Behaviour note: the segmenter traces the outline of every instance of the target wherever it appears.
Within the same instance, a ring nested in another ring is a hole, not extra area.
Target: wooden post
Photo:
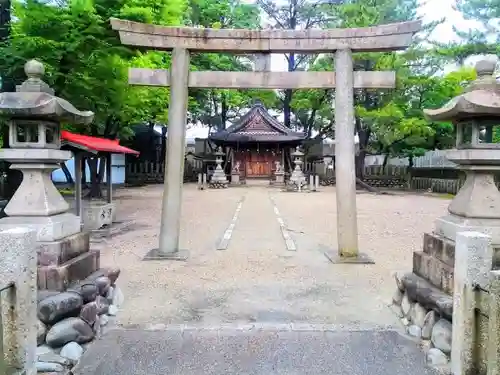
[[[74,159],[75,181],[75,199],[76,215],[80,217],[80,221],[82,224],[82,153],[77,151],[74,155]]]
[[[476,286],[486,289],[488,285],[490,271],[492,266],[493,256],[491,244],[491,237],[479,232],[459,232],[456,236],[454,276],[454,285],[452,327],[452,338],[451,365],[452,373],[459,375],[471,375],[475,373],[475,349],[474,351],[476,332],[475,311],[476,305],[475,290]]]
[[[107,190],[107,201],[108,203],[112,203],[112,185],[113,187],[112,178],[112,155],[113,154],[109,153],[106,157],[106,170]]]
[[[173,48],[172,59],[170,99],[168,116],[169,124],[167,136],[166,165],[165,169],[164,190],[162,204],[162,213],[158,249],[153,249],[144,259],[168,259],[183,260],[187,259],[187,252],[179,252],[179,244],[181,217],[181,209],[183,176],[187,114],[188,88],[189,62],[190,58],[188,50],[180,48]]]

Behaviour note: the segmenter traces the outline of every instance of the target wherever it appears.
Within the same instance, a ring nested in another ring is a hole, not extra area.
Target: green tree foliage
[[[287,29],[296,30],[301,29],[322,28],[327,27],[332,25],[334,11],[336,2],[328,2],[321,0],[289,0],[285,1],[265,0],[257,0],[257,3],[265,13],[267,21],[272,28],[279,29]],[[296,91],[289,89],[282,91],[281,98],[281,102],[283,110],[285,126],[290,127],[293,125],[306,126],[310,124],[311,118],[303,113],[295,113],[292,103]],[[287,71],[305,70],[312,63],[316,60],[317,55],[289,53],[285,55],[287,66]],[[324,102],[323,95],[319,93],[319,98],[318,105]],[[313,108],[314,113],[319,110]]]
[[[100,0],[73,0],[59,1],[55,4],[37,0],[15,1],[13,12],[16,18],[12,25],[12,33],[10,43],[3,45],[0,52],[0,65],[3,71],[7,71],[19,82],[24,79],[23,66],[26,60],[36,58],[43,62],[46,68],[46,80],[55,90],[58,95],[63,97],[79,108],[95,111],[96,119],[91,125],[85,128],[72,128],[78,132],[109,137],[121,136],[123,138],[131,135],[130,126],[138,121],[149,121],[159,116],[157,108],[165,108],[165,102],[160,106],[159,100],[169,97],[164,93],[158,96],[160,89],[147,92],[143,89],[128,86],[127,70],[130,65],[137,62],[141,65],[165,66],[169,63],[165,56],[157,53],[139,55],[121,45],[117,33],[110,29],[109,17],[128,18],[134,20],[170,24],[180,24],[186,6],[181,0],[171,1],[125,0],[120,1]]]
[[[229,122],[242,115],[257,98],[268,106],[272,107],[276,106],[276,96],[273,91],[251,90],[231,90],[209,89],[207,90],[191,90],[190,94],[193,99],[190,111],[193,121],[199,121],[211,127],[222,129],[226,127]],[[190,16],[186,23],[191,26],[214,28],[235,28],[260,29],[260,9],[254,4],[250,4],[240,0],[190,0]],[[193,69],[219,71],[252,71],[252,56],[238,56],[227,54],[210,53],[194,55],[192,59]]]
[[[444,57],[435,50],[423,46],[432,31],[442,20],[423,25],[423,30],[415,37],[413,46],[403,53],[362,53],[354,55],[355,70],[395,70],[397,77],[397,87],[393,90],[357,90],[355,94],[356,116],[356,131],[360,140],[360,151],[356,160],[358,177],[362,177],[363,165],[366,154],[374,153],[414,158],[429,149],[451,147],[453,138],[453,126],[445,123],[430,123],[423,115],[423,109],[439,107],[458,94],[473,77],[473,72],[464,70],[442,77],[442,70]],[[363,27],[418,19],[416,12],[419,4],[416,0],[346,0],[330,9],[330,26],[341,27]],[[303,90],[295,92],[291,106],[299,124],[310,135],[314,129],[323,134],[334,136],[335,129],[334,116],[334,90]],[[333,56],[326,55],[319,58],[308,66],[308,70],[331,71],[335,69]],[[439,53],[450,52],[441,47]]]

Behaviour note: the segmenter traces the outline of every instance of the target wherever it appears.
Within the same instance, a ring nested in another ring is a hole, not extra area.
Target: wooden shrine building
[[[290,152],[303,143],[306,134],[293,131],[282,124],[268,112],[262,103],[256,102],[248,112],[226,129],[210,135],[208,139],[217,146],[225,148],[228,161],[232,168],[239,164],[239,171],[242,178],[271,178],[276,168],[276,162],[280,162],[286,172],[292,170]]]

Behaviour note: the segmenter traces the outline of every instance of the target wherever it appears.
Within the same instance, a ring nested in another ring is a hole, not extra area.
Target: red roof
[[[63,130],[61,133],[61,139],[69,143],[94,151],[114,153],[125,154],[132,154],[139,155],[139,152],[126,147],[120,145],[118,140],[112,140],[104,138],[83,135],[72,133],[68,131]]]

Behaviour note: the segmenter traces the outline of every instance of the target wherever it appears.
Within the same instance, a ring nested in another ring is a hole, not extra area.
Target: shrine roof
[[[286,127],[271,115],[269,113],[262,103],[258,102],[252,106],[250,110],[232,125],[226,129],[210,135],[209,139],[214,141],[237,142],[293,142],[305,140],[305,134],[301,132],[296,132]]]
[[[82,135],[63,130],[61,133],[61,140],[63,145],[70,146],[87,151],[94,152],[103,152],[121,154],[133,154],[138,156],[140,153],[134,150],[120,145],[118,140],[114,140],[98,137]]]

